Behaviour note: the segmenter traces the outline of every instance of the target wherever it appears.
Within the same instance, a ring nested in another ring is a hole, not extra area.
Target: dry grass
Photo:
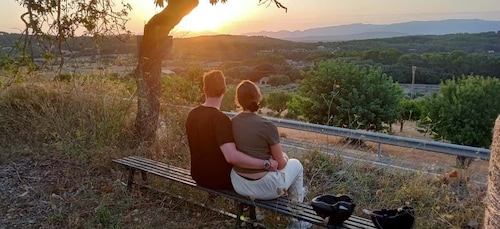
[[[417,215],[416,228],[459,228],[464,227],[471,222],[481,222],[484,209],[482,198],[485,193],[485,188],[467,182],[466,178],[457,176],[437,177],[432,178],[422,173],[407,172],[383,168],[362,162],[348,162],[342,161],[340,156],[326,156],[322,153],[313,152],[303,156],[301,160],[305,162],[306,176],[310,183],[310,197],[326,193],[335,194],[348,194],[354,197],[357,204],[356,215],[363,215],[361,211],[364,208],[376,209],[389,208],[396,208],[408,204],[414,207]]]
[[[219,208],[230,209],[234,206],[230,200],[218,199],[214,202],[206,202],[206,193],[169,182],[152,178],[149,183],[159,189],[166,191],[169,195],[143,190],[126,193],[121,182],[125,175],[123,169],[112,165],[111,159],[133,154],[137,155],[142,153],[128,148],[131,123],[135,115],[135,103],[130,99],[133,92],[126,83],[106,78],[82,76],[71,79],[68,83],[38,80],[0,88],[0,173],[2,180],[0,187],[0,210],[5,216],[0,222],[8,228],[223,228],[231,228],[234,222],[218,214],[173,197],[180,196]],[[406,203],[415,207],[417,214],[416,228],[462,228],[473,222],[482,222],[484,210],[482,200],[486,188],[472,184],[464,171],[441,177],[430,177],[422,173],[404,172],[375,166],[369,163],[345,161],[338,155],[329,156],[318,151],[315,147],[326,143],[348,148],[340,139],[288,131],[286,137],[311,141],[309,150],[297,155],[304,165],[309,192],[308,199],[323,193],[340,193],[352,195],[357,204],[356,215],[363,216],[361,209],[396,208]],[[184,122],[187,111],[163,107],[161,119],[164,127],[160,129],[158,143],[153,159],[185,168],[189,168],[189,155],[184,134]],[[445,163],[449,160],[437,155],[432,159],[423,152],[406,152],[384,146],[383,153],[388,157],[422,158],[424,154],[425,162]],[[289,220],[271,212],[262,212],[266,217],[263,222],[271,228],[282,228]],[[372,145],[349,150],[374,154]]]
[[[115,150],[109,148],[118,146],[127,134],[129,124],[133,117],[130,113],[134,104],[132,100],[128,100],[130,93],[123,84],[113,83],[107,79],[97,77],[82,76],[73,78],[72,83],[55,81],[37,81],[21,84],[14,84],[0,90],[0,111],[1,115],[0,124],[0,148],[15,148],[22,144],[25,148],[40,149],[60,152],[68,159],[90,160],[94,158],[109,158],[107,152]]]

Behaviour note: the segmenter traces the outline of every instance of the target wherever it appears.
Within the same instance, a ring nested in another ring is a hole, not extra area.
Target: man
[[[214,70],[207,73],[203,76],[203,90],[205,97],[205,102],[201,105],[191,110],[188,115],[186,123],[186,130],[191,158],[191,175],[198,185],[212,189],[233,190],[230,179],[230,173],[233,165],[244,168],[257,169],[264,169],[272,171],[276,171],[278,164],[274,159],[265,160],[254,158],[237,150],[234,141],[232,131],[232,123],[228,116],[220,111],[221,102],[226,91],[225,77],[221,71]]]

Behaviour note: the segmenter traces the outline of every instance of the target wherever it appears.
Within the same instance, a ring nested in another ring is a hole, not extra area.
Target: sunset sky
[[[357,23],[374,24],[387,24],[400,22],[451,19],[479,19],[500,21],[500,0],[402,0],[311,0],[307,1],[291,0],[280,0],[289,10],[278,9],[275,5],[259,5],[257,0],[229,0],[227,4],[209,5],[207,0],[200,0],[199,6],[177,26],[175,30],[208,30],[220,33],[233,34],[240,34],[250,32],[287,30],[293,31],[313,28]],[[133,8],[127,26],[133,33],[140,34],[145,23],[160,9],[156,8],[152,0],[129,0]],[[2,13],[0,17],[0,31],[15,33],[22,29],[22,24],[19,17],[24,11],[15,0],[0,0],[0,6]]]

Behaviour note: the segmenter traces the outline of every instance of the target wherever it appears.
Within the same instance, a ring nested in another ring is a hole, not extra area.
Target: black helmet
[[[364,212],[370,215],[371,219],[375,226],[379,229],[409,229],[413,228],[414,222],[414,217],[415,213],[413,208],[408,206],[404,206],[396,209],[384,209],[376,211],[364,210]]]
[[[334,195],[327,194],[314,197],[311,204],[314,210],[320,217],[324,218],[329,217],[328,225],[339,225],[350,217],[352,214],[356,205],[351,197],[347,195]]]

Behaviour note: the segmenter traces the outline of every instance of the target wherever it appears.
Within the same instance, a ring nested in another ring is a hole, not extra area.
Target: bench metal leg
[[[236,228],[238,228],[240,227],[242,222],[241,217],[242,216],[243,216],[245,206],[246,208],[247,206],[249,211],[250,217],[250,221],[255,222],[257,221],[256,208],[257,207],[253,206],[238,202],[239,201],[235,200],[235,204],[237,209],[237,213]]]
[[[148,181],[147,176],[147,172],[143,171],[141,171],[141,175],[143,183],[146,184],[147,184],[147,179]]]
[[[134,178],[135,169],[129,168],[129,175],[127,183],[127,191],[129,191],[129,193],[132,189],[133,182]]]
[[[250,218],[254,221],[258,220],[257,219],[256,214],[256,210],[255,206],[249,206],[249,212],[250,210],[249,214],[250,212]]]
[[[237,211],[236,216],[236,223],[235,228],[240,228],[242,222],[241,217],[243,214],[243,208],[244,208],[243,204],[242,204],[236,200],[234,200]]]

